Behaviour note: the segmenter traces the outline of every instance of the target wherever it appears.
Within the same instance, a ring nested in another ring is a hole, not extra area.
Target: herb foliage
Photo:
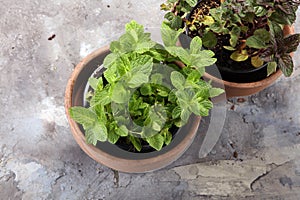
[[[157,150],[161,150],[164,145],[168,145],[172,139],[172,134],[169,130],[173,127],[180,127],[186,124],[191,114],[203,116],[207,116],[213,105],[209,98],[217,96],[221,94],[223,90],[217,88],[213,88],[210,84],[201,79],[206,67],[216,62],[213,52],[208,50],[201,50],[202,42],[199,37],[195,37],[190,45],[190,49],[186,49],[176,46],[177,39],[183,30],[180,29],[176,31],[172,29],[165,23],[162,24],[161,31],[164,46],[152,41],[149,33],[144,32],[144,27],[136,22],[132,21],[126,25],[126,31],[117,41],[113,41],[110,46],[111,53],[104,59],[104,66],[106,69],[103,76],[98,78],[90,78],[89,83],[93,90],[88,99],[90,106],[86,108],[82,107],[72,107],[69,111],[72,118],[83,126],[87,143],[96,145],[98,141],[108,141],[114,145],[121,137],[125,137],[127,141],[133,145],[137,151],[141,151],[142,147],[142,141],[146,141],[152,147]],[[175,63],[179,61],[183,63],[186,67],[180,68]]]
[[[184,22],[189,32],[192,36],[199,35],[202,39],[205,47],[214,51],[214,52],[222,50],[232,51],[230,58],[235,61],[240,62],[249,59],[254,67],[259,67],[268,61],[268,73],[269,75],[275,72],[277,67],[281,69],[285,76],[290,76],[293,71],[293,62],[290,53],[296,50],[300,40],[300,34],[296,34],[283,37],[283,25],[291,25],[295,22],[296,16],[296,11],[300,4],[300,0],[217,0],[213,1],[203,0],[204,4],[200,7],[196,9],[191,13],[193,7],[197,6],[197,1],[179,0],[166,0],[168,1],[160,6],[162,10],[169,11],[164,17],[168,20],[168,24],[171,28],[176,30],[182,27]],[[224,40],[229,42],[223,42],[219,42]],[[190,18],[186,17],[191,14]]]

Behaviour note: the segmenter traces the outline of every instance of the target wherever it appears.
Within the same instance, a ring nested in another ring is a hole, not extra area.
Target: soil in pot
[[[256,68],[252,66],[250,58],[245,61],[238,62],[234,61],[230,58],[232,51],[227,50],[222,47],[225,46],[230,46],[229,41],[229,35],[216,35],[218,41],[216,46],[212,48],[207,48],[215,52],[215,56],[217,60],[216,64],[221,75],[223,80],[239,83],[247,83],[254,82],[262,80],[267,77],[267,63],[266,63],[260,67]],[[191,12],[191,14],[187,17],[189,21],[193,21],[197,17],[200,12],[204,15],[208,15],[211,8],[217,8],[220,4],[220,0],[202,0],[195,6]],[[186,33],[189,37],[194,38],[192,37],[198,36],[203,37],[203,34],[200,32],[205,28],[200,25],[196,23],[197,30],[190,31],[192,30],[187,29]],[[206,72],[214,76],[213,70],[209,67],[208,67]],[[257,20],[261,23],[265,23],[262,20]],[[248,26],[250,27],[253,25],[249,24]]]

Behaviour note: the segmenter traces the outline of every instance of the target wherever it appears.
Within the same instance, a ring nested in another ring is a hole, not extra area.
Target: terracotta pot
[[[77,65],[68,82],[65,94],[65,109],[72,133],[76,141],[82,149],[87,154],[96,161],[102,164],[119,171],[126,172],[135,173],[151,171],[164,167],[179,158],[191,144],[197,132],[201,117],[191,116],[188,124],[180,128],[170,144],[162,148],[162,150],[148,153],[133,153],[125,151],[115,145],[111,144],[108,142],[98,142],[97,147],[86,143],[83,129],[80,124],[76,123],[70,116],[69,112],[69,108],[73,106],[83,106],[84,92],[88,79],[95,70],[102,64],[105,57],[109,52],[109,47],[107,46],[92,53],[86,57]]]
[[[262,80],[254,82],[248,83],[237,83],[233,82],[225,81],[217,77],[211,75],[207,73],[204,74],[204,79],[207,80],[211,80],[213,86],[218,87],[225,88],[226,96],[228,98],[242,96],[246,96],[254,94],[261,91],[274,83],[282,74],[281,70],[278,70],[278,71]],[[293,34],[294,32],[294,27],[286,26],[285,25],[283,30],[285,35]],[[224,95],[223,94],[223,98],[218,98],[220,99],[224,99]]]

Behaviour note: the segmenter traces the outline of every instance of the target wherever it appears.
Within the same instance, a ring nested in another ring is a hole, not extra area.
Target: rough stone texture
[[[63,102],[66,83],[75,65],[87,54],[100,47],[107,44],[122,33],[124,24],[133,18],[144,25],[152,32],[156,33],[163,16],[158,7],[164,1],[152,0],[143,1],[131,0],[122,1],[102,0],[50,0],[46,1],[36,0],[0,0],[0,103],[1,107],[0,120],[0,199],[189,199],[300,199],[300,105],[299,50],[294,57],[296,68],[293,78],[282,78],[274,85],[258,94],[242,99],[235,98],[216,106],[216,110],[226,116],[224,126],[220,117],[204,118],[198,135],[191,147],[181,158],[169,166],[156,172],[143,174],[127,174],[115,172],[89,158],[79,147],[72,138],[64,112]],[[205,137],[215,138],[208,146]],[[296,31],[300,33],[300,22],[298,18]],[[218,126],[223,129],[218,133]]]

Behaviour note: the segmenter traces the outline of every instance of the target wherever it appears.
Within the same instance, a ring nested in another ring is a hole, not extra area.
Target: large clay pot
[[[86,143],[83,129],[80,124],[76,123],[70,116],[69,111],[70,107],[75,106],[84,106],[84,94],[88,79],[98,67],[102,64],[105,57],[109,52],[109,47],[107,46],[97,50],[86,57],[76,66],[67,84],[65,95],[65,109],[72,133],[76,141],[85,153],[87,154],[96,161],[116,170],[133,173],[152,171],[164,167],[179,158],[191,144],[197,132],[201,117],[192,116],[186,126],[180,128],[170,144],[162,148],[162,150],[148,153],[136,153],[128,152],[108,142],[98,142],[97,147]]]

